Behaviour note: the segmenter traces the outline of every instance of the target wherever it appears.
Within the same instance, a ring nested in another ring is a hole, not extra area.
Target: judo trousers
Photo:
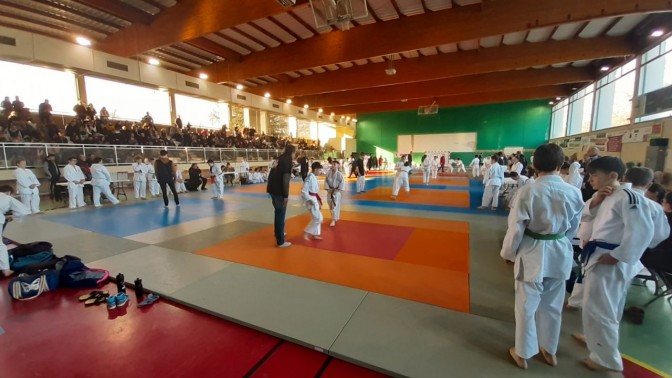
[[[524,359],[528,359],[539,353],[539,347],[544,348],[549,354],[556,355],[561,327],[561,315],[563,306],[565,286],[565,280],[550,278],[544,278],[542,282],[533,282],[515,281],[515,317],[516,321],[515,342],[516,354]]]

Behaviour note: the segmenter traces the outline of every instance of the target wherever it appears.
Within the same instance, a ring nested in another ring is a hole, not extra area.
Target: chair
[[[128,199],[125,190],[125,183],[129,181],[129,173],[127,172],[117,172],[116,177],[116,179],[114,185],[114,190],[117,197],[118,198],[123,195],[126,201]]]
[[[665,290],[664,290],[656,295],[648,302],[643,306],[645,307],[649,305],[659,299],[663,297],[672,295],[672,273],[668,272],[660,271],[655,271],[655,273],[661,279],[665,286]],[[654,274],[654,271],[649,270]],[[668,301],[672,299],[671,296]]]

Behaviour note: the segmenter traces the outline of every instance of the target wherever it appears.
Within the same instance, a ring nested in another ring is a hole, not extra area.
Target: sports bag
[[[90,269],[79,260],[66,260],[60,269],[60,284],[65,287],[78,288],[88,288],[97,287],[105,283],[109,277],[109,272],[102,269]]]
[[[54,270],[47,270],[34,275],[30,275],[22,274],[10,280],[8,288],[9,293],[12,298],[18,300],[28,300],[36,298],[42,293],[54,290],[59,287],[59,274]]]
[[[53,246],[51,243],[43,241],[39,241],[30,243],[18,245],[18,246],[8,251],[10,255],[11,255],[16,259],[29,255],[37,253],[51,250]]]
[[[21,273],[33,272],[44,269],[53,269],[55,262],[58,260],[52,251],[48,250],[16,258],[13,259],[9,267],[14,271]]]

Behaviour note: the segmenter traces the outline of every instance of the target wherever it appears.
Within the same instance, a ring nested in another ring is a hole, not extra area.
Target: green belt
[[[525,229],[524,234],[536,240],[559,240],[566,237],[565,236],[564,234],[549,234],[547,235],[535,233],[529,230],[530,229]]]

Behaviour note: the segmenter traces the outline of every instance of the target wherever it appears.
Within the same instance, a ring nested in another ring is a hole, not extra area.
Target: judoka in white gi
[[[541,352],[544,359],[551,366],[557,366],[556,355],[561,326],[561,314],[564,300],[565,282],[569,277],[572,266],[573,254],[571,240],[578,231],[583,203],[580,191],[564,182],[557,174],[565,156],[561,148],[554,144],[546,144],[537,148],[534,154],[534,164],[539,172],[539,177],[534,185],[523,186],[519,191],[517,199],[508,219],[508,228],[500,254],[502,258],[514,262],[515,312],[516,326],[515,347],[509,349],[509,353],[519,367],[526,370],[528,359]]]
[[[13,274],[13,272],[10,268],[8,250],[3,241],[2,232],[5,223],[14,219],[20,219],[31,213],[31,210],[26,206],[11,196],[13,192],[13,188],[8,185],[1,185],[0,188],[0,277],[7,277]],[[11,211],[12,215],[8,217],[3,215]]]
[[[431,177],[435,179],[438,177],[438,172],[440,164],[439,163],[438,156],[434,156],[432,160],[431,161]]]
[[[93,201],[95,207],[100,207],[101,205],[100,201],[101,193],[114,205],[119,204],[119,200],[113,195],[110,186],[112,178],[107,168],[101,163],[102,159],[99,157],[93,158],[93,163],[91,167],[91,172],[92,178],[91,183],[93,190]]]
[[[311,220],[304,230],[304,238],[307,240],[321,240],[321,224],[323,220],[323,217],[320,210],[322,205],[322,201],[319,195],[319,185],[316,176],[320,174],[322,166],[318,161],[311,164],[311,171],[304,182],[301,194],[301,197],[311,216]]]
[[[85,180],[85,176],[80,167],[76,165],[77,161],[77,157],[70,157],[68,163],[63,169],[63,177],[68,181],[69,203],[69,208],[73,209],[86,206],[84,200],[83,189]]]
[[[392,199],[396,200],[396,199],[401,188],[403,187],[406,193],[410,193],[409,178],[409,174],[411,170],[410,162],[407,161],[400,167],[398,176],[395,178],[395,182],[393,188]]]
[[[142,162],[142,156],[136,156],[135,163],[132,164],[133,174],[134,194],[136,199],[140,199],[145,200],[146,198],[147,180],[148,166]]]
[[[497,155],[493,155],[490,159],[491,164],[485,174],[483,181],[485,186],[482,201],[482,205],[477,209],[486,209],[490,206],[493,211],[497,210],[499,198],[499,190],[504,181],[504,167],[498,164],[498,159]]]
[[[146,175],[149,187],[150,194],[152,197],[159,196],[161,193],[154,166],[155,164],[155,159],[151,159],[146,158],[145,163],[147,171]]]
[[[431,166],[431,162],[427,155],[423,155],[421,159],[421,167],[423,174],[423,184],[428,185],[430,181]]]
[[[365,168],[366,167],[365,162],[365,154],[361,153],[360,157],[355,162],[354,168],[357,179],[356,184],[357,193],[365,192],[365,185],[366,181],[365,177],[366,173]]]
[[[586,229],[589,235],[581,235],[581,240],[589,240],[583,249],[582,257],[583,267],[583,308],[582,315],[584,335],[573,335],[577,340],[584,341],[590,353],[588,358],[584,360],[585,365],[592,370],[623,371],[622,359],[618,350],[619,336],[619,325],[630,281],[643,269],[640,259],[646,246],[657,245],[669,236],[669,227],[667,232],[654,224],[650,207],[658,205],[647,199],[638,192],[620,184],[618,180],[623,176],[626,167],[618,157],[601,157],[591,162],[586,169],[590,175],[589,184],[598,191],[585,204],[582,221],[591,224]]]
[[[583,178],[579,171],[581,165],[577,162],[571,162],[573,163],[566,162],[563,166],[563,172],[565,175],[565,181],[570,184],[580,189],[583,183]]]
[[[30,170],[26,168],[26,159],[17,160],[17,168],[15,171],[15,175],[17,183],[17,189],[23,204],[30,209],[33,214],[40,213],[40,201],[39,188],[40,184],[34,173]]]
[[[511,167],[510,172],[515,172],[519,175],[521,175],[523,170],[523,164],[519,161],[517,157],[512,157],[513,163]]]
[[[463,172],[461,173],[466,173],[466,170],[464,164],[459,157],[455,161],[456,169],[458,173]],[[452,171],[452,163],[450,164],[451,168],[451,173]]]
[[[479,155],[475,155],[475,158],[472,160],[470,165],[472,170],[472,177],[475,178],[480,177],[480,160],[478,156]]]
[[[332,220],[329,226],[334,227],[340,218],[341,199],[342,193],[345,189],[345,180],[340,168],[340,164],[339,161],[334,159],[332,162],[331,168],[327,171],[325,179],[325,189],[327,192],[327,200],[332,216]]]
[[[510,209],[514,207],[514,204],[517,197],[518,191],[530,181],[528,177],[524,175],[520,175],[515,172],[511,172],[509,177],[516,181],[516,185],[507,194],[505,199],[506,203],[506,208]]]
[[[220,165],[215,164],[213,160],[209,159],[207,163],[210,167],[210,173],[214,180],[212,188],[213,194],[212,199],[222,199],[224,190],[224,183],[223,172]]]
[[[187,191],[184,178],[183,177],[181,169],[177,169],[175,173],[176,177],[175,183],[176,191],[179,193],[186,193]]]

